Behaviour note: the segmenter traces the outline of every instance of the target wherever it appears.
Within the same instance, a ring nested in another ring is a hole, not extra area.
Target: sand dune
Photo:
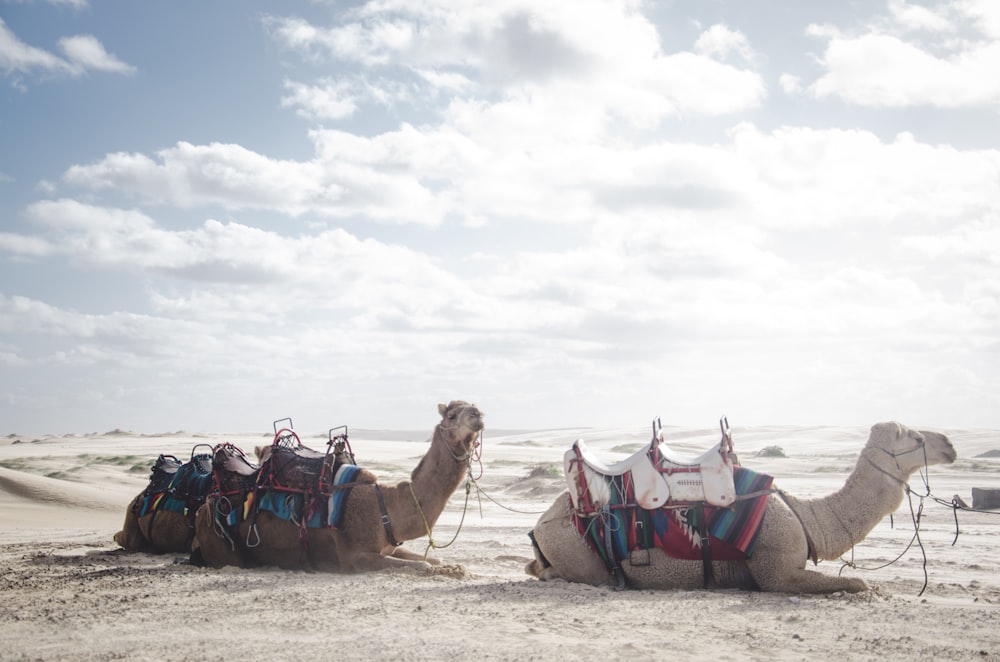
[[[145,486],[150,465],[161,452],[187,459],[195,444],[233,442],[248,452],[270,440],[266,432],[224,435],[177,432],[144,435],[125,431],[37,438],[12,435],[0,441],[0,544],[0,650],[2,659],[232,659],[240,649],[278,659],[480,659],[489,660],[630,658],[803,660],[808,659],[1000,659],[999,513],[960,512],[957,541],[954,513],[930,497],[922,499],[921,542],[893,564],[914,536],[909,501],[853,550],[857,568],[842,569],[868,580],[874,590],[858,595],[802,596],[731,591],[615,591],[560,582],[540,583],[522,572],[532,553],[526,533],[563,487],[562,454],[577,436],[611,463],[649,440],[649,427],[487,432],[465,514],[464,489],[455,493],[433,534],[438,544],[459,534],[452,546],[431,552],[448,564],[461,564],[462,573],[424,575],[388,572],[365,575],[325,575],[273,570],[209,570],[176,563],[173,557],[121,553],[112,541],[130,499]],[[834,492],[842,485],[867,437],[867,428],[764,426],[733,430],[742,464],[775,476],[779,486],[804,498]],[[971,503],[971,487],[1000,487],[1000,458],[982,456],[1000,450],[1000,430],[947,430],[960,456],[955,465],[931,468],[926,481],[933,495],[946,500],[958,494]],[[359,462],[389,483],[405,479],[427,447],[429,431],[352,430],[351,441]],[[717,426],[696,429],[665,427],[667,438],[677,452],[695,455],[719,439]],[[322,449],[326,432],[302,435],[305,444]],[[780,446],[786,457],[759,457],[762,448]],[[841,563],[822,562],[818,570],[841,572]],[[424,551],[427,538],[406,543],[411,550]],[[926,485],[915,475],[913,490],[923,495]],[[924,582],[924,554],[929,587],[918,597]]]

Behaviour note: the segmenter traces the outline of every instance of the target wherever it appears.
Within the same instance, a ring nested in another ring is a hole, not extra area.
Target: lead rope
[[[842,565],[838,574],[839,576],[847,566],[856,570],[869,571],[880,570],[892,565],[904,557],[916,542],[921,553],[922,559],[923,585],[916,597],[920,597],[926,590],[928,583],[927,560],[926,550],[920,537],[920,528],[925,497],[931,496],[927,468],[926,447],[922,444],[918,447],[923,450],[924,458],[924,467],[918,471],[924,485],[924,494],[918,494],[912,490],[908,482],[904,481],[879,467],[868,458],[869,463],[873,467],[901,484],[906,494],[914,530],[911,540],[897,557],[880,566],[864,567],[857,565],[854,559],[854,546],[851,547],[851,556],[850,560],[841,559]],[[883,451],[890,455],[898,467],[897,454],[887,451]],[[920,504],[914,512],[913,496],[917,496]],[[892,514],[890,514],[890,527],[894,524]],[[956,516],[956,537],[957,541],[957,514]],[[915,448],[905,452],[914,452]]]
[[[470,478],[466,480],[465,499],[461,519],[453,537],[448,543],[443,544],[439,544],[434,541],[431,527],[421,507],[418,499],[413,489],[412,482],[408,484],[410,492],[424,525],[428,538],[428,543],[423,556],[425,562],[431,549],[442,549],[451,546],[456,540],[462,528],[468,508],[472,482],[470,472]]]
[[[449,452],[456,461],[467,463],[467,477],[465,485],[465,501],[463,506],[461,519],[453,537],[448,543],[439,544],[434,541],[431,527],[414,491],[412,482],[408,483],[409,490],[425,528],[428,538],[428,544],[422,557],[426,561],[431,549],[444,549],[455,543],[461,531],[467,513],[472,484],[479,479],[472,476],[472,464],[475,460],[479,465],[479,478],[483,476],[482,453],[482,443],[483,433],[480,429],[479,436],[464,459],[457,456],[448,448]]]

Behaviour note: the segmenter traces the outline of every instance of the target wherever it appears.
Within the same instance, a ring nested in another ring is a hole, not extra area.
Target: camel
[[[345,501],[343,518],[338,527],[301,528],[299,524],[286,521],[264,510],[257,511],[255,520],[242,519],[229,536],[220,530],[217,513],[231,507],[210,496],[197,513],[195,549],[191,561],[215,567],[230,565],[248,567],[261,565],[331,572],[362,572],[394,568],[425,570],[442,562],[400,547],[402,542],[428,535],[452,495],[465,477],[484,426],[484,414],[476,405],[457,400],[437,406],[442,421],[435,427],[430,447],[411,474],[411,479],[392,486],[380,486],[370,472],[363,472],[350,488]]]
[[[712,587],[794,593],[860,592],[869,588],[863,579],[829,575],[805,568],[809,558],[835,560],[865,538],[878,522],[901,506],[907,479],[924,465],[951,464],[957,455],[947,436],[936,432],[912,430],[894,421],[875,424],[852,473],[840,491],[822,498],[800,500],[778,489],[769,495],[765,514],[752,555],[743,561],[711,561]],[[596,585],[613,584],[608,568],[582,537],[574,523],[570,494],[564,491],[534,527],[535,559],[525,566],[526,573],[542,580],[559,579]],[[705,579],[703,562],[673,559],[656,547],[638,564],[632,564],[629,557],[622,560],[621,568],[628,586],[643,589],[700,589]]]
[[[154,464],[149,485],[128,504],[122,529],[113,536],[113,540],[126,551],[164,554],[169,553],[189,553],[194,537],[194,516],[197,509],[203,502],[211,486],[211,453],[195,453],[204,444],[199,444],[193,449],[190,461],[184,464],[172,456],[161,455]],[[163,492],[167,493],[146,514],[139,516],[144,500]],[[184,467],[190,468],[192,479],[183,485],[171,485],[173,477],[185,473]],[[169,502],[172,507],[183,507],[185,512],[163,507]]]

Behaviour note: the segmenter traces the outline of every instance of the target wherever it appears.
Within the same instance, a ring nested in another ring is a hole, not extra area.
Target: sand
[[[922,499],[921,548],[906,549],[913,535],[909,501],[875,528],[852,554],[857,567],[842,572],[863,577],[873,588],[864,594],[817,596],[734,591],[618,591],[562,582],[539,582],[522,572],[532,553],[526,533],[563,487],[561,455],[576,437],[613,462],[649,439],[648,426],[633,428],[487,432],[467,507],[461,487],[433,531],[436,544],[448,546],[431,552],[447,565],[435,574],[389,571],[360,575],[315,574],[271,569],[206,569],[184,564],[184,557],[125,553],[112,542],[130,499],[145,487],[150,464],[160,452],[187,458],[195,444],[231,441],[251,453],[254,446],[271,441],[269,434],[143,435],[122,432],[35,438],[12,435],[0,440],[0,660],[231,660],[235,659],[468,660],[720,659],[725,660],[1000,660],[1000,512],[958,512],[958,539],[953,511],[931,498]],[[744,465],[774,475],[778,485],[800,497],[821,496],[838,490],[867,438],[867,428],[774,426],[734,429],[736,448]],[[960,455],[955,465],[931,468],[927,477],[932,494],[948,502],[957,494],[971,504],[971,487],[1000,487],[1000,458],[976,457],[1000,449],[1000,431],[946,429]],[[430,430],[420,432],[350,431],[358,462],[390,484],[406,478],[428,446]],[[718,440],[716,428],[665,430],[675,450],[693,455]],[[768,445],[783,448],[786,458],[757,456]],[[326,435],[303,436],[303,443],[322,450]],[[837,574],[843,564],[826,560],[817,570]],[[408,542],[406,547],[423,553],[428,538]],[[924,482],[916,475],[910,485],[920,493]]]

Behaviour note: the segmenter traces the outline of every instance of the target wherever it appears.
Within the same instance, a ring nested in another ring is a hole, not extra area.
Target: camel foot
[[[870,590],[867,584],[863,579],[857,578],[843,578],[845,584],[842,589],[844,591],[848,593],[856,593]]]
[[[552,567],[536,559],[526,564],[524,569],[526,574],[535,577],[541,581],[549,581],[563,579]]]
[[[198,567],[206,567],[206,563],[203,557],[200,547],[198,547],[191,552],[188,559],[188,564]]]

